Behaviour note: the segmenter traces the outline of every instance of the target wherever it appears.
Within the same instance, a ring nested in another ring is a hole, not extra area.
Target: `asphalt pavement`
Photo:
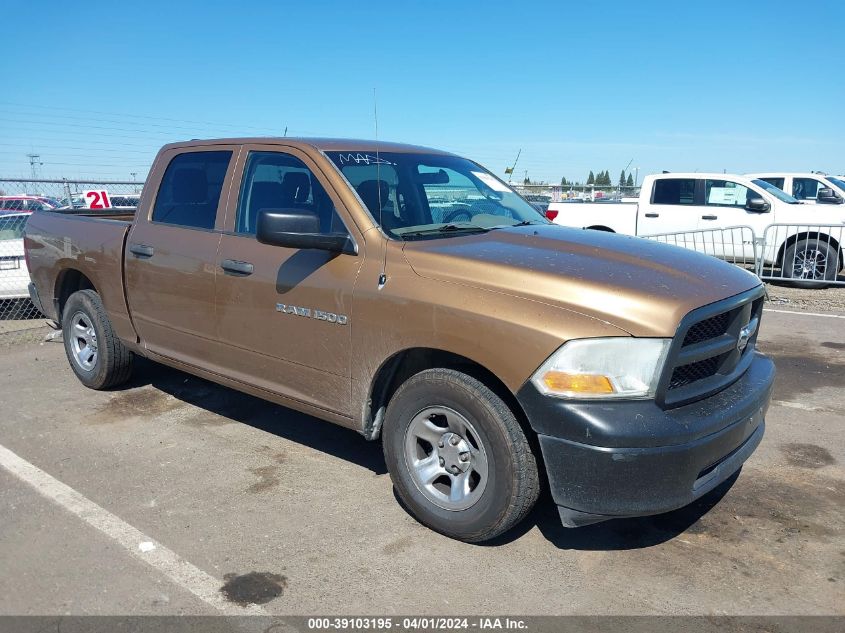
[[[417,524],[396,501],[378,443],[368,443],[359,434],[143,360],[130,385],[106,393],[84,389],[68,367],[61,343],[22,343],[0,349],[2,392],[0,436],[0,614],[213,614],[217,613],[324,614],[845,614],[845,319],[767,311],[758,347],[773,356],[779,372],[764,441],[737,478],[688,508],[656,517],[614,521],[570,531],[561,527],[552,503],[544,498],[525,524],[488,545],[468,545],[440,536]]]

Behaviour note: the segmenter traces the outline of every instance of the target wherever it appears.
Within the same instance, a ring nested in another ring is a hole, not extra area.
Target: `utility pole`
[[[40,155],[32,153],[27,155],[29,161],[31,169],[31,174],[32,180],[38,180],[38,167],[43,165],[43,162],[40,161]]]

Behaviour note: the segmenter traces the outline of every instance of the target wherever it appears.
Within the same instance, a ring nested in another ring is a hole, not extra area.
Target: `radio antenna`
[[[378,132],[377,96],[376,88],[373,87],[374,122],[375,134],[375,141],[376,163],[377,178],[376,183],[377,188],[378,212],[378,221],[380,230],[386,235],[383,226],[383,206],[381,194],[380,162]],[[378,289],[383,288],[387,280],[386,273],[386,258],[387,242],[385,241],[383,248],[382,266],[378,280]]]

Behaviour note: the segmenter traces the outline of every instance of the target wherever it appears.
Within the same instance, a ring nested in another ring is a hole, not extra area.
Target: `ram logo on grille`
[[[750,339],[756,330],[758,322],[758,318],[753,318],[749,323],[740,330],[739,336],[737,342],[737,349],[741,354],[745,350]]]

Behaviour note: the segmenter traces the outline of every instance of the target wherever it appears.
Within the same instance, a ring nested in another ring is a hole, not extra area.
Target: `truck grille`
[[[759,287],[747,292],[692,311],[682,320],[668,354],[657,392],[658,403],[667,408],[677,406],[703,398],[727,387],[744,373],[752,359],[763,306],[763,288]],[[741,341],[743,332],[747,335],[746,341]]]

